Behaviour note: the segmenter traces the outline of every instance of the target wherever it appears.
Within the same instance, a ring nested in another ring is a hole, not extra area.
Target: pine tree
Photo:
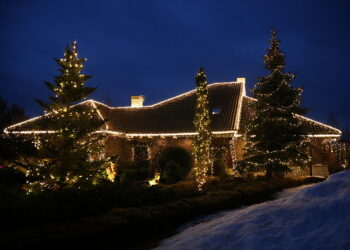
[[[23,136],[18,136],[14,134],[6,134],[2,131],[8,126],[22,121],[27,119],[24,109],[15,104],[11,105],[6,104],[8,103],[0,97],[0,166],[12,167],[13,168],[21,167],[28,164],[32,156],[35,156],[36,150],[31,140]]]
[[[334,114],[333,112],[330,112],[327,119],[327,124],[336,128],[340,128],[340,126],[338,120]]]
[[[81,105],[74,105],[85,99],[96,90],[94,88],[85,86],[87,80],[92,77],[82,74],[83,64],[87,59],[78,57],[77,47],[77,43],[74,42],[66,47],[63,59],[55,59],[58,65],[61,74],[55,77],[54,83],[44,82],[49,89],[54,95],[49,97],[50,103],[46,103],[40,100],[36,100],[44,109],[46,113],[44,120],[41,125],[51,133],[37,138],[36,142],[42,159],[39,165],[28,170],[28,176],[31,180],[29,184],[31,191],[35,188],[58,190],[69,187],[76,187],[80,188],[86,186],[96,183],[107,176],[105,174],[105,169],[108,159],[103,157],[103,149],[102,144],[103,136],[100,134],[93,134],[94,131],[100,130],[104,123],[98,117],[97,111],[93,104],[88,102]]]
[[[208,94],[208,84],[205,73],[203,68],[201,68],[197,74],[196,79],[196,105],[195,110],[194,123],[197,134],[194,141],[193,145],[193,149],[195,168],[195,174],[198,185],[199,190],[201,190],[203,185],[206,181],[208,171],[212,169],[211,148],[211,138],[210,123]]]
[[[296,115],[301,115],[305,113],[305,109],[301,108],[301,99],[302,89],[292,87],[291,84],[296,75],[285,72],[285,57],[280,48],[280,40],[277,39],[275,30],[272,30],[272,37],[269,43],[270,47],[267,49],[267,53],[264,57],[264,68],[271,73],[264,77],[259,77],[252,91],[253,97],[258,100],[253,104],[254,117],[248,128],[247,137],[248,141],[245,156],[243,163],[248,171],[266,171],[266,176],[269,178],[275,175],[282,175],[289,171],[291,165],[302,166],[306,164],[309,158],[305,152],[307,145],[301,122]]]

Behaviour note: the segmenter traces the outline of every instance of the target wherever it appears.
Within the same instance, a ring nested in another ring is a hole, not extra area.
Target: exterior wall
[[[326,151],[324,145],[329,141],[333,139],[317,138],[311,138],[311,152],[309,148],[308,154],[311,155],[312,160],[310,165],[303,169],[301,169],[298,167],[292,167],[293,171],[290,175],[297,176],[304,176],[308,175],[317,176],[327,176],[333,172],[338,165],[336,154],[332,150],[330,146]],[[238,137],[235,142],[236,156],[237,160],[242,160],[244,155],[244,149],[246,142],[243,137]]]
[[[235,146],[236,150],[236,154],[237,160],[242,160],[244,155],[244,149],[246,145],[246,141],[242,138],[244,137],[239,137],[237,138],[236,139]]]
[[[186,150],[190,153],[192,153],[192,148],[193,138],[189,137],[181,137],[177,138],[173,137],[168,137],[136,138],[130,139],[113,136],[109,136],[106,140],[107,155],[120,155],[120,160],[124,161],[133,160],[133,147],[138,143],[147,145],[148,149],[148,159],[151,160],[153,165],[157,166],[159,157],[162,151],[166,148],[172,146],[180,147]],[[311,154],[312,160],[309,166],[303,169],[296,167],[291,167],[295,170],[290,175],[299,176],[311,175],[316,176],[328,176],[337,166],[336,154],[330,149],[327,151],[324,146],[328,139],[320,138],[311,138],[311,148],[308,153]],[[213,144],[216,147],[224,148],[223,160],[225,160],[226,166],[229,171],[233,173],[234,164],[234,160],[242,160],[244,155],[244,149],[246,142],[243,137],[237,137],[232,145],[231,138],[225,137],[213,137]],[[232,158],[233,148],[235,155],[235,159]]]
[[[303,176],[307,175],[314,176],[321,176],[326,177],[330,174],[332,174],[339,164],[337,160],[336,153],[332,151],[331,145],[327,151],[325,145],[333,139],[317,138],[311,138],[310,141],[311,143],[308,149],[308,154],[311,155],[311,160],[310,164],[306,168],[302,169],[295,167],[293,173],[290,175]]]
[[[168,147],[175,146],[180,147],[186,150],[190,153],[192,153],[193,145],[193,137],[180,137],[176,138],[172,137],[168,137],[160,138],[162,137],[142,138],[134,138],[130,139],[126,138],[122,138],[114,136],[109,136],[106,140],[106,147],[108,155],[119,155],[121,161],[126,161],[133,160],[133,147],[138,144],[143,145],[147,145],[148,151],[148,159],[151,160],[151,164],[157,168],[158,168],[158,160],[161,153]],[[213,144],[217,146],[224,147],[225,149],[223,156],[225,162],[228,169],[232,169],[233,165],[231,155],[230,142],[231,138],[218,137],[220,138],[213,138]],[[188,175],[189,179],[193,178],[193,172]],[[235,146],[235,151],[237,148]]]
[[[126,138],[122,138],[114,136],[109,136],[106,140],[106,149],[107,155],[119,155],[121,160],[124,161],[133,160],[133,147],[137,144],[143,144],[147,145],[148,149],[149,157],[151,159],[157,158],[158,155],[166,148],[170,146],[176,146],[181,147],[185,149],[189,152],[192,152],[192,139],[188,138],[136,138],[130,139]]]
[[[118,155],[120,156],[120,160],[125,161],[130,160],[132,157],[132,152],[131,143],[125,139],[114,136],[108,136],[106,139],[106,151],[107,155],[111,156],[112,155]]]

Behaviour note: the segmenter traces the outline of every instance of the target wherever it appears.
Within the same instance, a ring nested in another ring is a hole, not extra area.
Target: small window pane
[[[212,110],[212,114],[215,115],[216,114],[220,114],[221,112],[221,108],[213,108]]]

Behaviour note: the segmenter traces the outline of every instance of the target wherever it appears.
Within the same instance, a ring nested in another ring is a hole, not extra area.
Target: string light
[[[236,174],[237,170],[236,171],[237,164],[237,160],[236,147],[235,138],[237,137],[233,136],[232,137],[230,141],[230,149],[232,165],[233,174]]]
[[[234,122],[232,130],[220,131],[212,131],[211,134],[220,136],[221,135],[230,138],[232,138],[230,142],[230,148],[235,148],[235,137],[241,137],[242,135],[237,134],[241,121],[241,115],[244,97],[245,98],[256,101],[256,99],[245,95],[245,78],[237,78],[237,82],[230,82],[214,83],[207,86],[209,88],[220,85],[220,86],[236,84],[241,84],[240,91],[237,103],[236,109]],[[185,137],[198,137],[200,133],[191,131],[178,133],[127,133],[120,131],[111,130],[107,123],[105,121],[105,129],[100,129],[92,133],[101,134],[109,134],[124,138],[145,137],[162,137],[160,138],[169,137],[178,138]],[[39,130],[13,131],[18,127],[27,123],[31,123],[40,118],[51,115],[51,112],[25,121],[5,128],[4,132],[8,134],[31,134],[35,135],[40,134],[52,134],[57,133],[57,131],[51,130]],[[300,115],[294,115],[299,118],[299,119],[314,123],[328,128],[335,132],[332,134],[309,134],[308,137],[322,137],[327,138],[340,137],[341,133],[340,130],[319,122],[313,120]],[[102,121],[108,120],[103,117],[102,113],[98,107],[99,104],[110,109],[129,109],[132,107],[109,107],[109,106],[91,99],[71,106],[72,107],[88,103],[93,106],[93,107]],[[198,90],[192,90],[187,92],[165,100],[148,106],[144,106],[136,109],[152,109],[161,105],[165,105],[171,102],[193,94]],[[78,54],[74,52],[74,56],[69,55],[69,58],[59,59],[61,63],[72,68],[79,68],[73,70],[78,70],[83,66],[74,62],[67,65],[70,61],[69,59],[74,59]],[[61,81],[55,91],[57,92],[56,98],[61,93],[64,88],[73,84],[75,88],[78,87],[77,83],[73,82],[69,82]],[[232,163],[237,156],[235,150],[231,150]],[[73,50],[76,51],[76,41],[73,45]],[[202,102],[206,100],[201,97],[197,98]],[[86,75],[78,74],[79,78],[82,78]],[[53,110],[54,113],[59,113],[59,110]],[[65,108],[64,112],[67,112],[67,108]],[[79,112],[74,115],[79,116]],[[67,52],[64,57],[68,56]],[[68,68],[65,72],[69,72]]]
[[[206,181],[208,171],[213,172],[213,165],[211,148],[212,138],[211,139],[210,122],[211,122],[209,114],[208,93],[208,85],[205,74],[203,69],[201,68],[196,77],[196,86],[197,84],[196,95],[197,99],[196,104],[194,120],[193,122],[197,133],[194,139],[193,146],[193,151],[195,167],[194,167],[196,179],[198,185],[198,189],[201,190],[203,186]]]

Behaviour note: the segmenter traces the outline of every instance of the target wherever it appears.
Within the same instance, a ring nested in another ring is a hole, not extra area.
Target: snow
[[[205,218],[200,218],[197,225],[189,227],[188,225],[184,227],[182,232],[162,242],[157,249],[179,249],[183,250],[190,249],[301,249],[350,249],[350,169],[330,176],[326,181],[303,189],[291,194],[290,190],[279,195],[280,199],[230,211],[221,212]]]

